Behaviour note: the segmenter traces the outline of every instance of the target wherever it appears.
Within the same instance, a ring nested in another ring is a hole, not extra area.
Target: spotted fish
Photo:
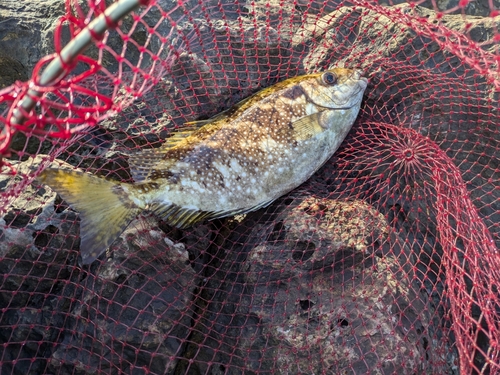
[[[122,183],[79,172],[59,169],[47,169],[41,173],[38,180],[49,185],[81,215],[81,256],[84,264],[90,263],[111,245],[136,215],[145,210],[151,211],[173,226],[184,228],[200,221],[247,213],[268,205],[275,200],[303,183],[329,159],[344,139],[356,119],[367,83],[362,71],[338,68],[323,72],[291,78],[263,90],[209,120],[188,123],[183,131],[173,135],[159,148],[146,150],[130,156],[129,163],[134,183]]]

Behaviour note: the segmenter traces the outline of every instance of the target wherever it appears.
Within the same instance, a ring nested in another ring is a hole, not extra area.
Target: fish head
[[[320,73],[314,74],[301,82],[302,89],[306,93],[308,100],[318,106],[330,109],[348,109],[360,105],[363,95],[368,83],[367,77],[365,79],[363,70],[340,68],[335,68]]]

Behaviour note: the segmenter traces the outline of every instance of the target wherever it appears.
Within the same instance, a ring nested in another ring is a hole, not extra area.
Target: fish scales
[[[326,147],[309,147],[309,140],[299,142],[294,135],[292,124],[295,119],[305,116],[306,96],[294,99],[300,103],[289,102],[270,97],[259,107],[248,110],[236,121],[228,127],[222,128],[215,134],[198,145],[196,149],[189,147],[167,151],[165,156],[166,160],[178,160],[166,168],[175,175],[160,183],[167,185],[169,193],[167,203],[172,202],[180,206],[195,206],[202,211],[236,209],[244,200],[249,208],[256,206],[259,202],[270,200],[269,194],[280,180],[287,179],[294,169],[294,164],[301,165],[311,157],[316,158],[317,154],[325,151]],[[268,175],[274,170],[287,172],[275,178]],[[183,155],[178,154],[180,150],[185,151]],[[158,181],[163,173],[158,173]],[[158,199],[151,200],[157,203]]]
[[[263,90],[211,119],[187,124],[187,130],[174,134],[161,148],[149,150],[130,156],[129,163],[135,183],[129,184],[106,180],[89,174],[49,169],[43,172],[39,179],[53,187],[71,206],[81,213],[81,248],[83,263],[90,263],[111,244],[141,210],[150,210],[172,225],[183,228],[205,219],[212,219],[252,211],[265,206],[303,183],[329,159],[342,142],[356,119],[367,82],[361,71],[337,68],[324,72],[289,79]]]

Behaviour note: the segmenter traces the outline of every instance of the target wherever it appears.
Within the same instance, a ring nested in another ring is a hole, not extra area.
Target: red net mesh
[[[157,1],[136,10],[65,69],[70,74],[49,87],[37,87],[37,75],[50,59],[41,60],[30,82],[18,83],[0,92],[2,174],[0,178],[0,365],[1,374],[307,374],[500,374],[500,260],[499,107],[499,13],[493,2],[421,2],[399,5],[357,1],[347,3],[311,1]],[[134,221],[101,259],[83,268],[79,264],[79,216],[48,187],[33,180],[47,166],[64,165],[123,181],[131,181],[126,153],[158,146],[187,121],[211,117],[258,90],[286,78],[334,66],[363,68],[371,75],[360,115],[340,149],[324,167],[299,188],[266,208],[247,215],[202,223],[186,230],[175,229],[145,213]],[[74,36],[105,9],[104,2],[66,2],[66,14],[55,34],[55,51],[60,51],[62,29]],[[32,85],[42,96],[23,124],[12,124],[13,108]]]

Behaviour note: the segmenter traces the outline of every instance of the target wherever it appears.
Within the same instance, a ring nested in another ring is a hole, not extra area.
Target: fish
[[[47,168],[36,179],[52,188],[80,215],[80,254],[83,264],[90,264],[109,248],[135,217],[145,211],[149,211],[172,226],[183,229],[202,221],[244,214],[263,208],[308,180],[336,151],[350,130],[358,115],[368,80],[361,69],[334,68],[324,71],[290,78],[262,90],[224,111],[207,120],[189,122],[179,131],[174,133],[158,148],[148,149],[129,155],[128,163],[134,183],[125,183],[74,170]]]

